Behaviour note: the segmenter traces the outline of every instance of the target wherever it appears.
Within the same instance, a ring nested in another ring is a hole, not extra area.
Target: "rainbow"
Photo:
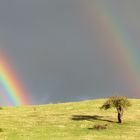
[[[140,65],[138,61],[139,60],[138,56],[137,51],[136,51],[131,39],[127,33],[127,30],[123,22],[120,17],[115,10],[110,8],[106,3],[105,1],[101,1],[97,0],[98,1],[92,1],[93,3],[92,5],[85,1],[82,2],[82,6],[84,6],[84,13],[86,13],[86,17],[89,23],[88,23],[92,31],[93,23],[95,28],[96,25],[96,31],[97,37],[102,39],[104,42],[105,46],[109,46],[104,49],[107,49],[109,53],[111,50],[110,58],[114,60],[114,62],[120,70],[120,72],[123,78],[122,82],[127,85],[128,89],[130,89],[130,93],[132,93],[132,96],[136,97],[140,97]]]
[[[2,50],[0,50],[1,51],[0,54],[0,93],[1,93],[0,95],[4,101],[5,101],[8,106],[15,106],[28,105],[29,103],[29,102],[25,96],[25,88],[22,87],[19,81],[16,77],[15,74],[12,69],[8,63],[8,62],[4,56],[4,53],[3,55]]]

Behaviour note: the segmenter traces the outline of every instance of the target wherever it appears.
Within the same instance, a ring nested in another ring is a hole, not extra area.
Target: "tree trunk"
[[[122,123],[123,110],[120,106],[117,111],[118,111],[118,123]]]
[[[118,113],[118,123],[122,123],[122,117],[121,113]]]

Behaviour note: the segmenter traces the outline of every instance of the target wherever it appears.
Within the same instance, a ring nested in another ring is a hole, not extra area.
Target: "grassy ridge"
[[[37,106],[21,107],[3,107],[0,111],[0,140],[138,140],[140,132],[140,99],[131,99],[132,106],[124,113],[124,124],[118,124],[116,118],[117,114],[115,109],[103,111],[98,108],[103,104],[104,100],[97,100],[85,101],[74,103],[53,104]],[[96,130],[92,129],[94,124],[107,124],[108,128],[104,130]]]

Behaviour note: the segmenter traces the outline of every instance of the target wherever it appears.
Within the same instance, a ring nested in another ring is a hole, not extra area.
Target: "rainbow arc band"
[[[110,5],[107,5],[106,1],[102,1],[98,0],[97,1],[93,1],[93,6],[89,5],[86,1],[82,1],[82,5],[87,9],[85,11],[87,20],[91,29],[91,30],[96,28],[96,35],[103,41],[104,39],[104,43],[106,47],[105,49],[108,50],[108,53],[116,65],[117,67],[120,71],[122,80],[121,81],[123,85],[127,85],[128,88],[133,95],[134,96],[140,97],[140,69],[139,56],[135,46],[134,45],[129,35],[129,32],[125,25],[125,24],[121,18],[121,17],[115,9],[112,9]]]
[[[26,97],[25,94],[26,93],[24,88],[21,85],[19,80],[17,80],[17,75],[13,72],[11,67],[10,66],[7,62],[4,56],[1,55],[0,58],[0,92],[1,96],[8,106],[14,106],[29,105],[29,102]]]

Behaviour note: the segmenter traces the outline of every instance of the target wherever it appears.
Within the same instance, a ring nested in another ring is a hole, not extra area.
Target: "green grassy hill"
[[[104,100],[98,100],[84,101],[73,103],[53,104],[37,106],[17,107],[3,107],[0,111],[0,140],[138,140],[140,133],[140,99],[131,99],[132,106],[124,113],[124,120],[123,124],[118,124],[116,119],[117,115],[116,110],[112,109],[107,111],[100,110],[99,107],[103,104]],[[107,124],[107,129],[99,130],[93,129],[93,126],[98,124]]]

